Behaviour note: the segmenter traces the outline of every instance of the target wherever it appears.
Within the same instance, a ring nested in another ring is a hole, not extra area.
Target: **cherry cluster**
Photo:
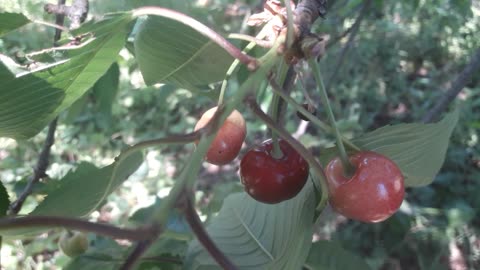
[[[332,159],[324,169],[328,187],[330,205],[339,213],[349,218],[365,222],[380,222],[391,216],[399,209],[404,197],[404,178],[401,171],[395,163],[387,157],[378,153],[369,151],[360,151],[348,157],[355,170],[352,175],[345,175],[343,164],[339,157]],[[241,160],[240,165],[240,177],[246,192],[254,199],[263,203],[274,204],[293,198],[302,190],[309,176],[309,163],[288,143],[280,138],[278,142],[281,152],[281,156],[275,156],[273,141],[268,140],[248,150]],[[244,119],[238,111],[234,110],[223,123],[208,150],[204,160],[212,164],[223,165],[235,160],[246,137],[246,124]],[[204,113],[195,127],[195,131],[205,126],[213,116],[218,107],[214,107]]]

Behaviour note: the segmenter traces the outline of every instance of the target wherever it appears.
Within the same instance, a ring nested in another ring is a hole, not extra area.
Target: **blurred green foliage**
[[[331,45],[321,62],[326,79],[337,73],[329,89],[337,119],[344,134],[351,137],[387,124],[418,121],[443,93],[469,60],[475,49],[480,47],[480,0],[393,1],[375,0],[370,6],[339,71],[334,68],[349,35]],[[348,221],[333,214],[325,214],[316,230],[316,237],[335,240],[345,249],[367,259],[372,269],[450,269],[453,253],[470,269],[480,269],[480,151],[478,133],[480,129],[480,76],[474,76],[454,104],[461,108],[461,117],[452,137],[445,164],[432,185],[408,190],[407,197],[400,211],[386,222],[374,225]],[[48,191],[59,185],[58,180],[83,161],[101,165],[110,164],[125,144],[191,131],[196,121],[203,111],[214,105],[215,101],[169,85],[146,87],[131,52],[124,48],[117,58],[119,80],[107,95],[115,100],[110,105],[95,88],[61,116],[48,172],[49,178],[35,188],[23,210],[26,214],[33,209]],[[193,146],[185,145],[152,150],[138,171],[106,200],[100,211],[93,213],[92,218],[117,224],[127,224],[133,213],[158,201],[158,197],[165,196]],[[258,11],[258,1],[212,0],[208,1],[138,0],[106,1],[90,0],[90,17],[146,5],[163,5],[193,16],[222,33],[234,32],[255,33],[243,23],[246,15]],[[50,269],[66,265],[68,260],[56,249],[59,231],[33,239],[13,241],[6,239],[2,248],[2,265],[7,269]],[[16,141],[0,138],[0,177],[12,199],[19,195],[31,173],[46,135],[45,131],[28,141]],[[197,198],[205,219],[215,216],[227,194],[240,190],[235,164],[220,168],[206,165],[199,176]],[[0,51],[22,64],[27,64],[26,53],[51,46],[53,30],[43,25],[30,24],[0,39]],[[317,23],[313,32],[328,34],[333,41],[353,24],[364,1],[356,0],[332,0],[326,18]],[[4,0],[0,10],[23,13],[30,19],[51,21],[54,17],[43,13],[43,0]],[[91,236],[93,249],[102,251],[113,261],[125,256],[126,248],[113,241]],[[333,139],[310,125],[301,140],[314,151],[332,145]],[[251,145],[268,137],[266,130],[245,108],[238,108],[247,118],[249,133],[246,143]],[[183,240],[162,239],[157,247],[168,256],[177,259],[185,254],[186,245]],[[293,133],[301,122],[290,108],[285,115],[287,129]],[[268,104],[272,94],[267,91],[260,95],[262,105]],[[302,69],[307,80],[307,90],[312,88],[307,70]],[[300,102],[304,101],[299,90],[291,94]],[[77,259],[70,267],[85,266],[84,261]],[[230,84],[229,91],[235,91],[236,81]],[[313,100],[320,101],[316,93],[311,93]],[[320,107],[317,115],[324,116]]]

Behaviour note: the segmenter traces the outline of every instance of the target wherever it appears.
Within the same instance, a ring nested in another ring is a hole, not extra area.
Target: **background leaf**
[[[358,138],[351,140],[360,148],[377,152],[387,156],[397,163],[404,175],[406,186],[423,186],[431,183],[443,164],[451,135],[458,120],[459,114],[458,110],[446,115],[440,122],[431,124],[423,124],[417,123],[386,126],[365,134]],[[337,153],[336,148],[332,147],[325,150],[321,156],[321,160],[323,164],[327,164]]]
[[[201,87],[223,79],[226,71],[234,59],[222,48],[191,28],[181,23],[162,17],[150,17],[144,22],[135,39],[135,53],[145,82],[149,85],[157,83],[166,83],[192,90],[197,90]]]
[[[58,62],[55,66],[4,81],[0,90],[0,137],[9,137],[17,139],[27,139],[35,135],[47,124],[61,112],[67,108],[93,86],[96,81],[106,72],[123,46],[129,30],[128,26],[131,20],[130,14],[120,14],[106,18],[100,22],[88,24],[78,31],[90,31],[94,36],[89,43],[78,49],[68,51],[70,59]]]
[[[224,204],[217,217],[213,218],[211,223],[207,228],[209,234],[220,249],[232,260],[235,265],[241,269],[299,269],[304,262],[311,244],[312,229],[313,225],[315,201],[313,184],[309,181],[298,196],[290,200],[274,205],[259,203],[244,193],[234,194],[226,198]],[[188,269],[221,269],[199,243],[195,240],[190,244],[185,263]]]
[[[107,196],[126,180],[129,175],[136,171],[143,161],[143,156],[139,151],[130,155],[121,161],[102,168],[98,168],[92,164],[88,163],[81,163],[76,170],[68,173],[61,181],[61,185],[47,196],[29,215],[44,215],[74,217],[85,217],[100,206]],[[30,229],[26,230],[12,230],[2,231],[2,234],[9,235],[19,235],[27,233],[37,233],[37,230]]]
[[[318,241],[312,245],[305,265],[306,269],[317,270],[369,270],[371,269],[368,264],[359,257],[354,254],[347,251],[341,247],[338,243],[329,241]]]
[[[30,23],[30,21],[27,17],[22,14],[16,13],[8,13],[4,12],[6,13],[0,13],[0,37],[11,31]]]
[[[100,119],[97,119],[105,129],[112,121],[112,106],[118,91],[120,71],[119,68],[118,63],[113,63],[108,70],[95,84],[92,90],[96,103],[99,113]]]

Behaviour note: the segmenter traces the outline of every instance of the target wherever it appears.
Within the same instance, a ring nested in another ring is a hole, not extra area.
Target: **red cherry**
[[[205,158],[207,162],[217,165],[223,165],[228,163],[235,159],[239,152],[246,136],[246,124],[244,119],[240,113],[236,110],[234,110],[223,123],[209,148]],[[194,128],[195,131],[207,125],[210,120],[213,116],[217,109],[217,107],[213,107],[204,113]]]
[[[283,157],[277,159],[272,156],[273,145],[272,140],[268,140],[248,151],[242,159],[240,165],[240,176],[246,192],[255,199],[260,202],[274,204],[295,197],[301,190],[307,181],[309,174],[309,166],[299,153],[294,150],[285,140],[279,140],[280,149],[283,153]]]
[[[368,151],[365,151],[354,154],[349,158],[352,164],[356,169],[355,173],[350,179],[344,176],[342,162],[338,157],[330,161],[325,170],[326,175],[329,188],[331,206],[339,213],[349,218],[365,222],[379,222],[385,220],[396,212],[402,203],[404,196],[404,178],[401,171],[395,163],[387,157],[377,153]]]

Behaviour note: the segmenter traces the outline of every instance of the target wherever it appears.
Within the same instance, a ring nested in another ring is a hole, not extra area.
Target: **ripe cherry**
[[[207,162],[217,165],[223,165],[228,163],[235,159],[239,152],[246,136],[246,124],[244,119],[240,113],[235,109],[227,118],[221,127],[209,148],[205,158]],[[213,116],[217,109],[217,107],[213,107],[203,114],[195,127],[195,131],[207,125],[210,120]]]
[[[240,173],[241,181],[247,193],[252,197],[258,201],[272,204],[293,198],[299,193],[307,181],[309,173],[309,166],[299,153],[294,150],[285,140],[279,140],[280,148],[284,156],[278,159],[272,157],[273,145],[272,140],[268,140],[248,151],[242,159],[240,165]]]
[[[352,164],[356,169],[352,178],[345,177],[342,162],[338,157],[330,161],[325,170],[326,175],[329,188],[331,206],[339,213],[349,218],[365,222],[379,222],[385,220],[396,212],[402,203],[404,196],[404,178],[401,171],[394,162],[387,157],[377,153],[368,151],[356,153],[349,158]]]

